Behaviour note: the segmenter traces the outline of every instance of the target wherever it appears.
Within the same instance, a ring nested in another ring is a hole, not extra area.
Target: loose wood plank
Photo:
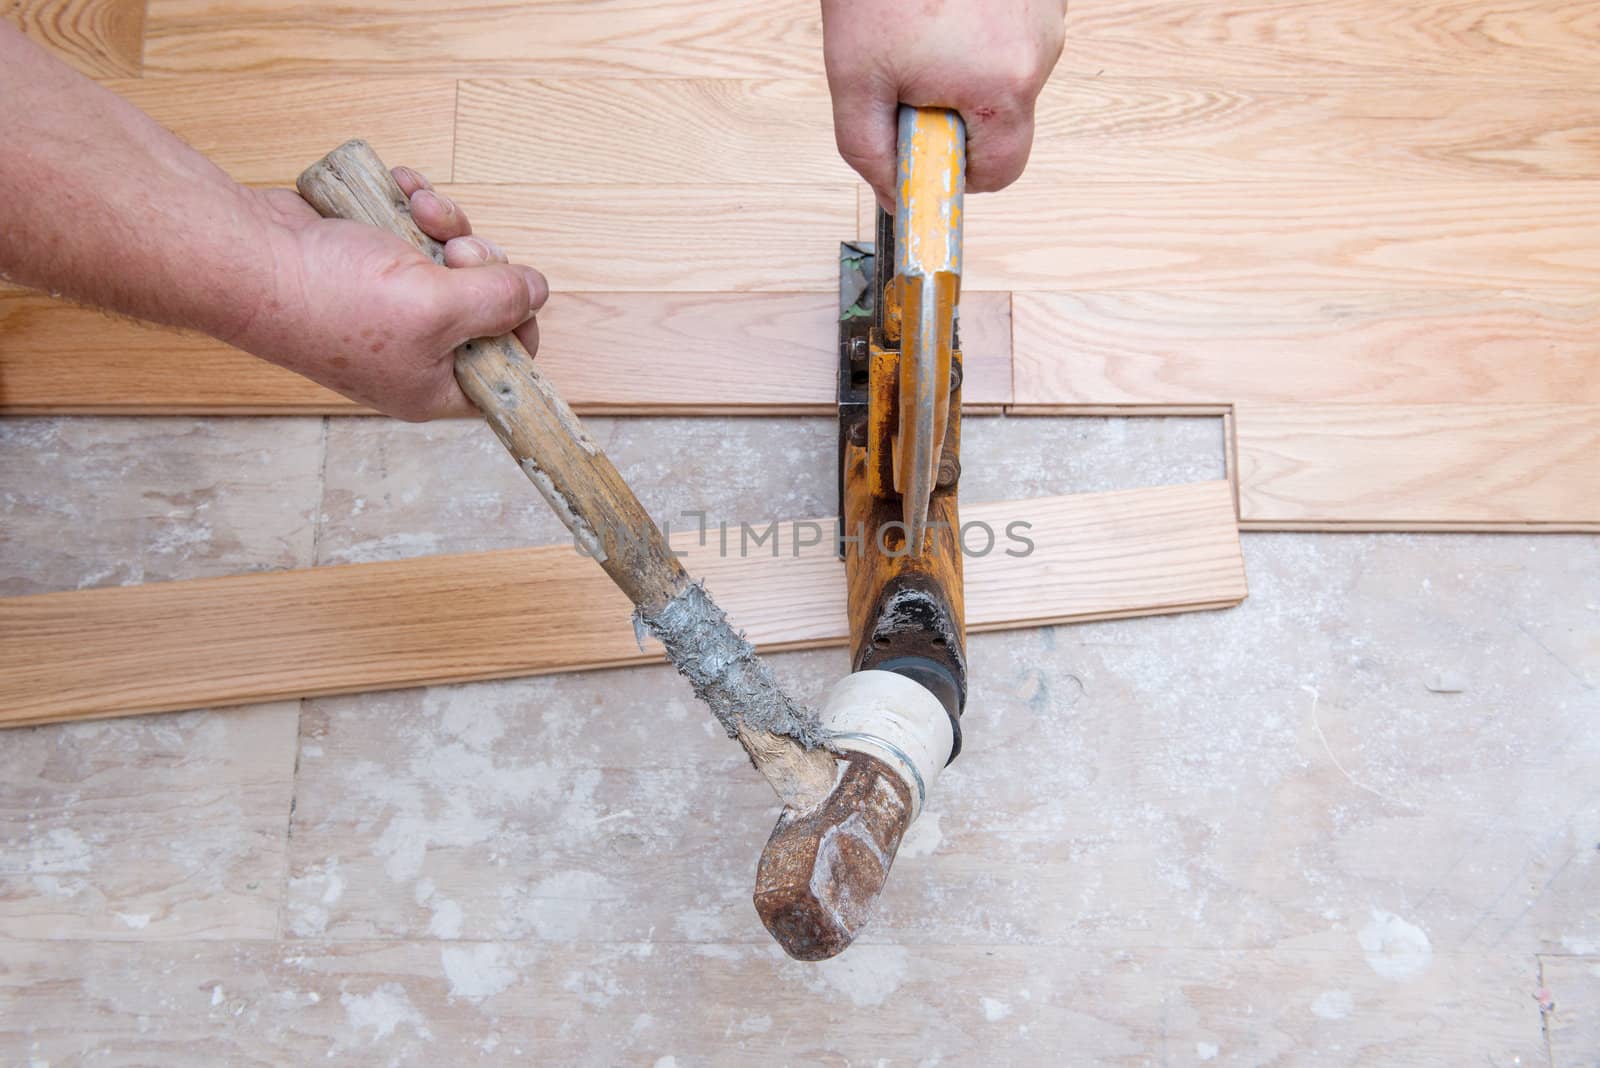
[[[1251,404],[1235,408],[1241,524],[1253,529],[1493,529],[1600,530],[1600,405],[1427,405]]]
[[[1198,0],[1077,0],[1069,6],[1065,69],[1076,73],[1122,77],[1210,77],[1257,76],[1300,80],[1314,74],[1418,76],[1432,74],[1516,82],[1551,76],[1592,77],[1595,53],[1600,46],[1600,13],[1590,0],[1441,0],[1424,4],[1393,4],[1378,0],[1250,0],[1222,5]]]
[[[565,546],[538,548],[0,599],[0,723],[11,725],[651,662],[659,652],[639,649],[625,600],[594,564]],[[988,522],[998,539],[993,552],[967,560],[967,626],[976,630],[1229,606],[1246,593],[1229,485],[1210,483],[967,506],[963,523]],[[703,577],[733,618],[765,649],[837,644],[846,638],[843,570],[822,535],[830,520],[812,527],[780,527],[779,538],[739,556],[741,531],[732,529],[726,557],[715,529],[700,548],[692,531],[675,538],[692,573]],[[1007,534],[1014,521],[1036,547],[1024,557],[1005,555],[1025,548]],[[969,547],[982,548],[982,531],[974,528]],[[815,535],[819,545],[796,548]]]
[[[292,72],[316,74],[333,67],[345,72],[440,72],[456,75],[604,76],[661,75],[674,77],[812,75],[821,71],[820,18],[815,5],[802,0],[779,0],[753,7],[742,0],[684,0],[665,5],[638,0],[485,0],[469,5],[442,5],[426,0],[362,0],[334,5],[283,3],[279,0],[233,0],[222,6],[207,0],[152,0],[147,22],[146,63],[151,72]]]
[[[572,406],[587,414],[826,413],[835,402],[837,367],[836,294],[756,294],[556,293],[540,316],[542,338],[539,362]],[[0,293],[0,413],[245,414],[348,414],[364,409],[315,383],[198,335],[152,327],[13,290]],[[1010,315],[1008,294],[972,292],[963,298],[964,396],[969,409],[997,408],[1011,400]]]
[[[141,73],[146,11],[146,0],[8,0],[0,6],[0,16],[20,27],[26,35],[83,73],[102,78],[135,77]]]
[[[1179,410],[1210,406],[1331,402],[1405,405],[1449,402],[1600,404],[1600,297],[1591,291],[1492,292],[1308,293],[1256,290],[1242,293],[1096,292],[1019,294],[1014,298],[1015,400],[1021,411],[1058,411],[1140,406]]]
[[[259,78],[237,75],[225,77],[189,77],[108,81],[106,85],[154,117],[241,182],[292,184],[303,168],[343,141],[358,135],[370,142],[383,158],[418,169],[439,183],[452,179],[455,85],[449,78],[419,79],[376,76],[363,78]]]
[[[1227,183],[1134,182],[1063,187],[1046,177],[1027,175],[1003,196],[971,197],[967,205],[964,283],[979,289],[1038,291],[1073,289],[1234,290],[1514,289],[1600,287],[1600,181],[1505,181],[1490,183]],[[870,204],[860,205],[860,233],[870,232]]]

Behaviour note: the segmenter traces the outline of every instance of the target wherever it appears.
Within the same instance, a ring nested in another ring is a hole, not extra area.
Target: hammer
[[[928,784],[950,755],[951,729],[944,708],[924,688],[890,672],[859,672],[844,679],[827,700],[832,728],[783,692],[769,669],[699,583],[693,582],[636,496],[514,335],[466,341],[455,353],[454,373],[459,385],[586,554],[592,556],[635,606],[635,627],[661,640],[669,659],[740,745],[786,805],[759,864],[755,904],[769,930],[790,955],[810,961],[832,956],[850,944],[882,886],[904,831],[919,810]],[[444,247],[421,231],[410,216],[408,200],[368,143],[353,139],[304,171],[296,185],[302,197],[324,217],[366,222],[397,236],[442,265]]]

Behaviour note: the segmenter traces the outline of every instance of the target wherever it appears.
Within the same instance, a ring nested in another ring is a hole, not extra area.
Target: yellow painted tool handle
[[[901,494],[903,518],[913,556],[922,552],[930,499],[937,480],[937,467],[948,424],[956,310],[960,291],[963,201],[966,159],[964,122],[956,112],[946,109],[901,107],[898,119],[898,170],[896,194],[895,294],[890,303],[899,308],[900,357],[897,423],[894,447],[895,489]]]
[[[900,107],[898,121],[896,209],[896,273],[902,276],[932,275],[941,272],[961,274],[962,212],[966,165],[964,120],[955,111],[941,108]]]

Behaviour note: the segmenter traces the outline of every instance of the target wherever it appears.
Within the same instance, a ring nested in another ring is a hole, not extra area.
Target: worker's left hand
[[[961,114],[967,126],[967,190],[977,193],[1002,189],[1020,177],[1029,156],[1034,131],[1034,104],[1060,55],[1064,40],[1065,0],[931,0],[915,4],[900,0],[822,0],[824,56],[832,96],[836,140],[842,156],[873,188],[881,205],[892,211],[895,173],[898,105],[952,108]]]
[[[473,235],[465,213],[417,172],[400,166],[391,172],[410,203],[411,214],[421,231],[444,243],[446,267],[440,267],[403,240],[367,224],[322,218],[291,190],[267,190],[256,193],[273,255],[275,285],[240,331],[225,338],[237,346],[304,375],[363,404],[411,422],[477,412],[455,382],[453,351],[466,340],[515,332],[531,354],[538,348],[536,313],[549,295],[545,277],[531,267],[508,264],[506,255],[491,241]]]

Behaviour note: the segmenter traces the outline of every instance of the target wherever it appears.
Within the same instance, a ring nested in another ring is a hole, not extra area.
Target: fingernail
[[[430,207],[443,215],[450,216],[456,214],[456,207],[450,199],[432,190],[421,190],[413,196],[413,208],[418,204],[423,204],[426,210]]]
[[[468,236],[461,239],[487,264],[493,258],[491,250],[485,241],[474,236]]]
[[[404,172],[410,183],[421,189],[432,189],[431,184],[425,176],[413,168],[402,166],[396,169]]]
[[[525,280],[528,286],[531,307],[536,310],[542,307],[548,299],[549,290],[547,281],[540,272],[532,268],[527,268],[524,272]]]

